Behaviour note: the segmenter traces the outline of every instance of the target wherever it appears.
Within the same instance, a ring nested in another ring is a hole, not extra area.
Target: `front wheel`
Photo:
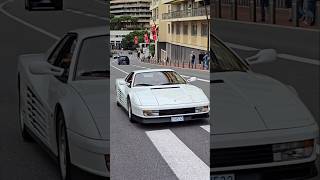
[[[55,3],[55,9],[58,10],[62,10],[63,8],[63,0],[56,0]]]
[[[132,109],[130,100],[129,98],[127,102],[128,110],[128,117],[130,122],[133,123],[134,123],[134,121],[132,117],[133,116],[132,111]]]
[[[57,131],[58,135],[57,134],[58,141],[57,139],[58,147],[58,151],[59,167],[61,178],[63,180],[70,180],[71,174],[71,167],[69,151],[67,135],[65,123],[62,113],[59,113],[57,117],[58,123],[58,127]]]

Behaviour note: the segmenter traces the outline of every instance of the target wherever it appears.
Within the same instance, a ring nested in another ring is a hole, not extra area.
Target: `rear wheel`
[[[18,99],[19,103],[18,101],[19,111],[19,123],[21,135],[24,141],[29,142],[33,140],[31,136],[27,131],[25,127],[24,119],[22,111],[23,111],[22,103],[21,88],[20,78],[18,78]]]

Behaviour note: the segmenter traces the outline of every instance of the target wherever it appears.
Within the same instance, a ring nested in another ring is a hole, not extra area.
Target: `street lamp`
[[[207,7],[206,4],[206,0],[202,0],[204,5],[206,15],[207,25],[207,53],[211,52],[210,51],[209,43],[210,35],[209,33],[210,29],[210,25],[209,27],[210,23]]]

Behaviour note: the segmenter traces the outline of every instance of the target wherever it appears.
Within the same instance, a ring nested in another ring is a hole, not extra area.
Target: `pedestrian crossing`
[[[210,169],[209,165],[204,162],[176,135],[172,130],[168,129],[158,130],[146,131],[145,133],[162,157],[179,180],[195,180],[193,179],[202,180],[208,180],[210,175]],[[199,126],[199,131],[204,131],[209,134],[210,129],[210,125]]]

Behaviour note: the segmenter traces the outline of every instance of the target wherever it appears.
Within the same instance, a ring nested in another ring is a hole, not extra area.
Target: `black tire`
[[[128,116],[129,120],[131,123],[135,123],[135,122],[132,117],[133,116],[132,113],[131,103],[129,97],[127,101],[128,111]]]
[[[18,107],[19,105],[18,109],[19,111],[18,115],[20,131],[23,141],[28,142],[33,142],[33,138],[32,137],[28,132],[25,127],[25,126],[22,114],[22,110],[21,95],[20,79],[18,76]]]
[[[25,9],[30,11],[32,8],[31,9],[31,4],[29,0],[25,0]]]
[[[55,3],[55,9],[58,10],[62,10],[63,8],[63,0],[56,0]]]
[[[70,156],[68,142],[67,133],[65,124],[65,120],[62,112],[58,112],[57,117],[57,139],[58,155],[58,159],[60,175],[62,180],[71,180],[72,169],[72,165],[70,160]]]

